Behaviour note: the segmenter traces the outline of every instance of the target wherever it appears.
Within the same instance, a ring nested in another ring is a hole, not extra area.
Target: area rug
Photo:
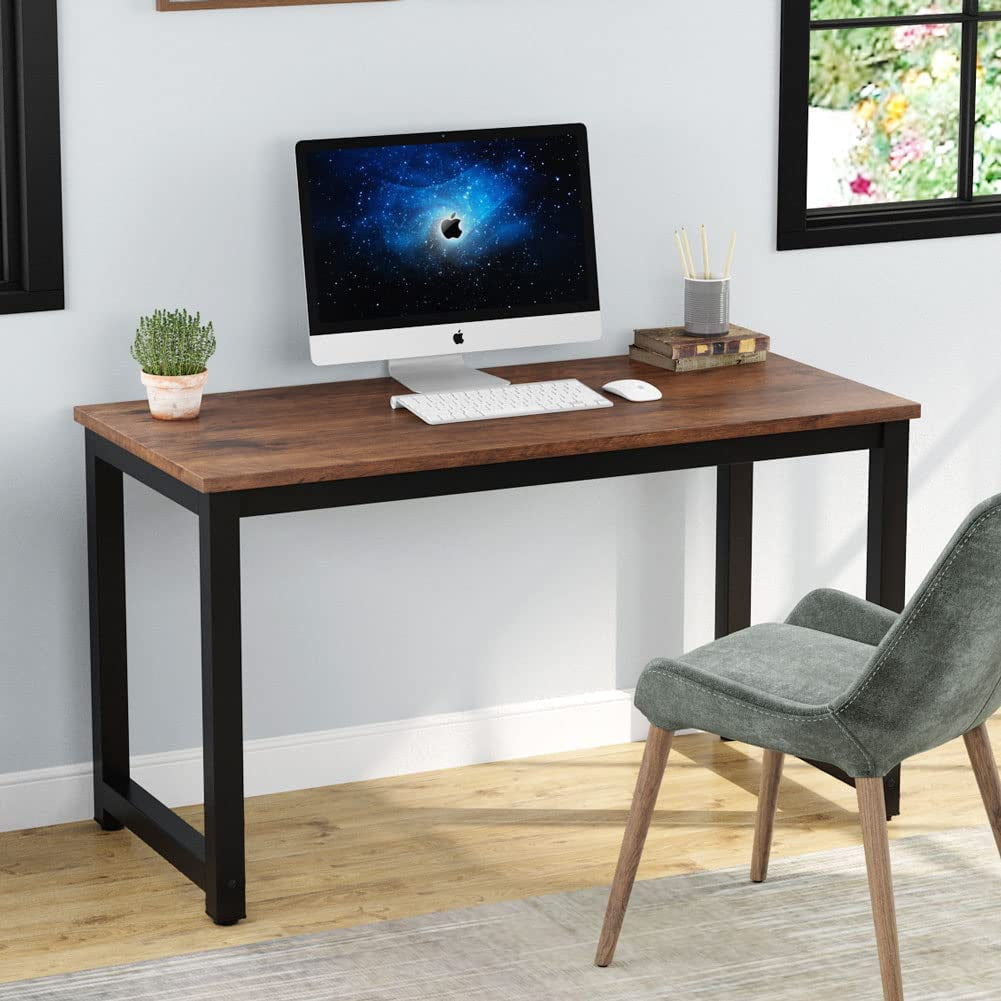
[[[773,861],[767,884],[750,884],[746,866],[637,883],[614,965],[602,971],[591,966],[607,890],[595,889],[521,900],[161,960],[0,986],[0,1001],[368,1001],[642,1001],[680,998],[719,1001],[877,1001],[881,998],[862,847]],[[1001,861],[987,827],[894,841],[892,851],[907,1001],[998,1001],[1001,992]]]

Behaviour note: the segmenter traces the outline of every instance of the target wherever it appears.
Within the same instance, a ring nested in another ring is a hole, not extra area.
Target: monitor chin
[[[310,336],[311,359],[315,365],[346,364],[380,359],[395,360],[571,343],[595,341],[602,337],[601,311],[593,310],[584,312],[424,326]]]

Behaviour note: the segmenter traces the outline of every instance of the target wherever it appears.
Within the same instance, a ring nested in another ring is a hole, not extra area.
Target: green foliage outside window
[[[811,37],[811,107],[851,112],[858,139],[845,156],[840,181],[846,203],[862,204],[957,197],[961,31],[958,25],[943,24],[816,30]],[[976,194],[1001,194],[1001,27],[993,22],[980,25],[976,145]],[[839,18],[916,12],[914,4],[896,0],[812,0],[814,18]],[[953,12],[951,1],[923,11]]]
[[[818,20],[911,15],[923,12],[929,8],[922,5],[919,0],[811,0],[811,17],[814,22]],[[959,13],[963,10],[962,0],[939,0],[934,10],[941,13]]]

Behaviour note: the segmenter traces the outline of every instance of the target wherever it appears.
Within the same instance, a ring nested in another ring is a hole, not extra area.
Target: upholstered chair
[[[900,615],[834,590],[818,590],[804,597],[784,623],[752,626],[678,658],[655,660],[645,668],[634,700],[651,724],[596,958],[598,967],[611,963],[667,761],[674,730],[695,727],[765,748],[751,868],[751,881],[762,882],[767,872],[778,786],[785,754],[836,765],[855,778],[885,1001],[902,1001],[903,993],[887,833],[883,777],[906,758],[963,736],[998,847],[1001,851],[1001,783],[985,724],[1001,703],[1001,494],[981,504],[970,514]]]

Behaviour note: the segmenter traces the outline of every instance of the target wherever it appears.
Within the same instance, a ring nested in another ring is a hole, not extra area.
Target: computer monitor
[[[601,332],[586,127],[574,124],[299,142],[296,147],[312,359],[318,365],[390,359],[392,374],[414,390],[429,391],[504,382],[464,366],[462,352],[597,340]]]

